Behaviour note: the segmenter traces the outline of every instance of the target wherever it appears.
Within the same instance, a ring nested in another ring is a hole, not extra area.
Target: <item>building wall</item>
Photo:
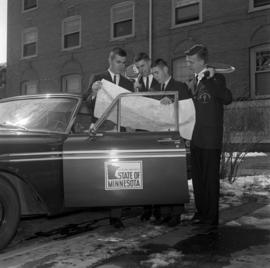
[[[52,0],[48,1],[39,0],[37,9],[27,12],[22,12],[21,1],[17,0],[8,0],[8,24],[7,85],[6,96],[11,96],[21,94],[20,87],[23,80],[34,78],[39,81],[38,89],[42,92],[61,92],[61,76],[74,70],[82,74],[82,88],[86,91],[90,76],[107,68],[107,59],[109,50],[115,46],[120,46],[126,49],[128,53],[128,64],[132,64],[132,59],[137,52],[148,51],[148,20],[149,4],[148,0],[133,0],[135,4],[135,36],[118,41],[110,41],[110,9],[113,4],[124,2],[119,0]],[[234,0],[220,1],[202,0],[203,22],[189,26],[172,28],[171,23],[172,12],[170,0],[153,0],[153,19],[152,23],[153,35],[153,49],[152,53],[153,59],[160,57],[164,58],[172,65],[174,59],[184,56],[184,51],[195,43],[203,43],[208,46],[211,56],[211,61],[227,63],[236,67],[236,72],[227,75],[228,88],[232,88],[234,99],[250,97],[249,64],[249,51],[251,47],[264,43],[270,43],[270,35],[265,34],[270,28],[270,9],[253,12],[248,12],[248,0]],[[68,51],[61,51],[61,24],[63,19],[71,15],[81,15],[82,25],[82,44],[80,48]],[[23,29],[30,27],[38,27],[38,56],[28,59],[21,59],[21,33]]]

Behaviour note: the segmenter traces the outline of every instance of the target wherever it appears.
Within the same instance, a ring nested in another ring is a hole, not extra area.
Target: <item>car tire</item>
[[[4,178],[0,176],[0,250],[6,247],[12,239],[16,233],[19,221],[20,221],[20,213],[21,215],[20,203],[18,195],[14,187]]]

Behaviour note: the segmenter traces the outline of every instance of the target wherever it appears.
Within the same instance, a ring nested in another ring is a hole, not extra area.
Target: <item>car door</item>
[[[121,109],[117,109],[118,125],[106,119],[110,118],[105,116],[100,124],[98,120],[98,129],[90,135],[84,132],[78,134],[74,133],[70,135],[64,143],[63,155],[64,198],[66,207],[87,207],[110,206],[126,206],[152,204],[179,204],[188,202],[189,199],[188,192],[186,162],[186,154],[184,142],[180,137],[177,125],[172,129],[165,131],[146,131],[139,129],[130,131],[128,127],[124,129],[120,127],[121,119],[119,115]]]

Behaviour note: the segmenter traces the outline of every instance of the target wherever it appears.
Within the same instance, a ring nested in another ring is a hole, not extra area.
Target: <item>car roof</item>
[[[82,95],[78,94],[66,93],[46,93],[48,94],[44,94],[26,95],[21,95],[5,98],[1,99],[0,102],[4,102],[8,101],[24,99],[30,99],[47,98],[69,98],[82,99]]]

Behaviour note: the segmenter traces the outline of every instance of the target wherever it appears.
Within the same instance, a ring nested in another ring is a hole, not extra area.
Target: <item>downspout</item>
[[[152,0],[149,0],[149,58],[152,59]]]

